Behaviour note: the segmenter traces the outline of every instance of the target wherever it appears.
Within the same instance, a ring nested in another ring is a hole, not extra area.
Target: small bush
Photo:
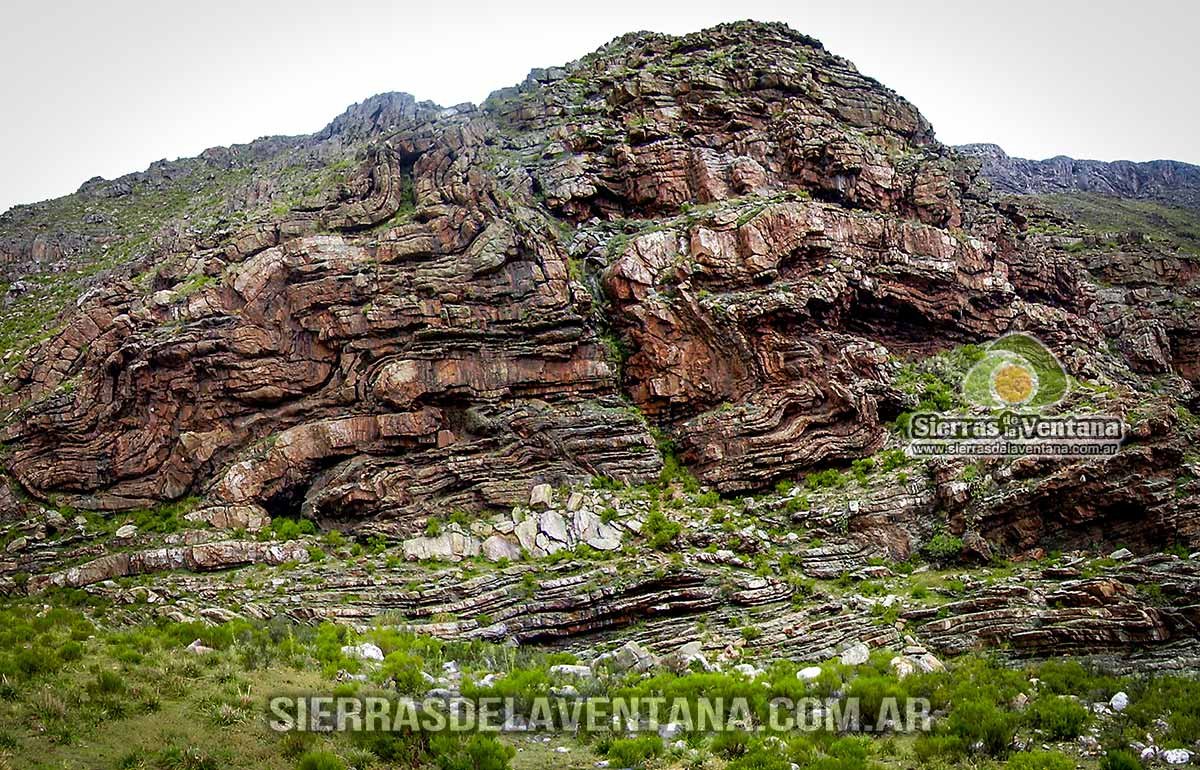
[[[718,733],[712,740],[710,748],[713,753],[728,760],[735,759],[744,755],[748,752],[752,737],[745,731],[729,731]]]
[[[68,641],[59,648],[58,653],[61,660],[65,662],[72,662],[80,660],[83,656],[84,652],[83,646],[78,641]]]
[[[1069,740],[1077,738],[1088,718],[1088,711],[1084,706],[1068,698],[1060,696],[1044,696],[1036,699],[1026,710],[1026,719],[1030,726],[1041,731],[1051,740]]]
[[[949,734],[958,737],[968,747],[980,744],[984,752],[992,756],[1001,756],[1007,752],[1015,735],[1017,719],[1015,715],[1002,711],[993,703],[983,700],[976,700],[956,704],[947,719],[947,730]]]
[[[682,532],[682,527],[679,523],[671,521],[660,511],[655,510],[651,512],[644,522],[641,534],[646,537],[650,546],[657,550],[664,550],[673,544]]]
[[[861,714],[865,724],[877,725],[886,700],[891,699],[898,704],[907,696],[905,689],[893,678],[885,676],[876,676],[864,675],[854,679],[849,688],[847,693],[850,697],[859,699]]]
[[[725,770],[791,770],[792,763],[780,756],[777,751],[764,748],[757,748],[728,764]]]
[[[316,526],[310,519],[291,519],[279,517],[273,519],[270,528],[270,533],[274,535],[275,539],[283,541],[297,540],[305,536],[316,535]]]
[[[614,740],[608,748],[607,757],[612,765],[619,767],[641,767],[648,760],[658,756],[663,752],[663,742],[657,735],[644,735],[632,738]]]
[[[476,734],[464,742],[455,736],[439,735],[432,739],[431,744],[434,765],[441,770],[506,770],[516,753],[514,749],[489,736]]]
[[[114,695],[119,694],[125,691],[126,687],[124,680],[121,675],[114,671],[104,670],[98,673],[95,681],[89,686],[89,690],[94,694],[99,695]]]
[[[951,759],[963,756],[967,753],[967,747],[959,736],[952,735],[921,734],[913,745],[913,753],[921,766],[926,766],[935,764],[930,760],[939,759]]]
[[[945,563],[957,560],[960,556],[963,548],[963,541],[959,538],[943,533],[938,533],[932,537],[928,543],[922,548],[922,552],[932,561],[940,563]]]
[[[1062,754],[1048,751],[1032,751],[1015,754],[1007,763],[1008,770],[1075,770],[1075,765],[1074,761]]]
[[[808,475],[805,480],[806,486],[811,490],[815,490],[829,488],[840,488],[845,486],[848,481],[848,477],[837,469],[832,468]]]
[[[1142,770],[1142,764],[1140,760],[1131,753],[1123,750],[1110,750],[1106,754],[1100,761],[1099,766],[1101,770]]]
[[[297,765],[297,770],[347,770],[347,766],[342,759],[333,753],[321,751],[315,751],[307,753],[301,757]]]
[[[400,694],[405,695],[415,695],[423,693],[427,688],[425,680],[422,674],[422,660],[417,656],[401,651],[397,651],[387,655],[380,670],[380,675],[384,681],[393,683]]]

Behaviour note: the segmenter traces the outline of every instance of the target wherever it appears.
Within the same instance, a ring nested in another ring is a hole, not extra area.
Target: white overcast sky
[[[0,101],[4,112],[0,159],[0,209],[73,192],[86,178],[140,171],[157,159],[194,156],[207,147],[248,141],[263,135],[312,133],[356,100],[384,91],[406,91],[444,105],[481,101],[491,90],[520,82],[532,67],[559,64],[582,55],[626,31],[643,30],[682,33],[741,18],[782,21],[815,37],[918,105],[945,143],[996,142],[1015,156],[1042,158],[1061,154],[1106,160],[1172,158],[1200,164],[1197,25],[1200,7],[1194,0],[941,2],[930,0],[757,0],[657,3],[647,0],[485,3],[474,0],[408,3],[379,0],[208,0],[190,3],[173,0],[4,0],[0,6]]]

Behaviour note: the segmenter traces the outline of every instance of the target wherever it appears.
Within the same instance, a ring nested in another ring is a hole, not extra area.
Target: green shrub
[[[670,520],[660,511],[654,510],[647,517],[643,525],[641,533],[647,540],[650,546],[657,550],[664,550],[673,544],[682,532],[682,526],[678,523]]]
[[[933,759],[951,759],[964,756],[967,752],[967,747],[962,738],[955,735],[941,735],[925,733],[919,736],[913,745],[913,754],[921,766],[934,765]]]
[[[660,442],[660,449],[663,455],[663,465],[659,479],[661,487],[666,488],[676,484],[680,485],[686,493],[694,494],[699,491],[699,482],[683,464],[676,454],[672,444],[668,442]]]
[[[869,457],[865,458],[861,458],[852,462],[851,467],[851,473],[860,484],[865,484],[868,482],[870,475],[875,469],[875,462],[873,458]]]
[[[741,757],[749,751],[751,740],[750,734],[744,731],[737,730],[721,732],[714,736],[710,745],[711,751],[718,756],[730,760]]]
[[[551,682],[547,672],[539,668],[514,670],[488,687],[481,687],[468,680],[462,687],[463,696],[471,699],[492,698],[511,699],[519,713],[528,715],[533,703],[536,698],[549,696]]]
[[[992,756],[1002,756],[1008,751],[1016,732],[1017,720],[1015,716],[1000,709],[994,703],[980,699],[955,704],[946,720],[946,727],[948,734],[958,737],[968,748],[980,743],[984,752]]]
[[[305,753],[300,759],[297,765],[297,770],[347,770],[347,767],[343,760],[335,754],[329,752],[319,751]]]
[[[283,541],[297,540],[305,536],[316,535],[316,526],[310,519],[292,519],[279,517],[273,519],[270,528],[270,533],[274,535],[275,539]]]
[[[890,449],[879,453],[877,463],[879,470],[885,473],[903,466],[907,463],[909,459],[903,449]]]
[[[888,699],[894,699],[897,704],[908,695],[902,685],[893,678],[885,676],[862,675],[854,679],[849,686],[847,693],[849,697],[858,698],[862,718],[865,724],[873,725],[878,724],[884,702]]]
[[[1006,766],[1011,770],[1075,770],[1075,764],[1073,760],[1060,753],[1048,751],[1031,751],[1016,754],[1008,761]]]
[[[1084,706],[1066,697],[1060,696],[1042,696],[1033,701],[1025,712],[1026,720],[1030,726],[1043,732],[1051,740],[1070,740],[1078,737],[1089,716],[1088,711]]]
[[[612,765],[618,767],[642,767],[646,761],[662,754],[663,750],[663,741],[656,735],[643,735],[637,737],[614,740],[608,748],[606,755]]]
[[[427,690],[425,679],[422,675],[423,663],[421,658],[403,651],[396,651],[387,655],[381,667],[379,674],[383,681],[392,683],[401,695],[419,695]]]
[[[777,750],[759,747],[752,750],[727,765],[725,770],[790,770],[792,766],[791,762],[779,755]]]
[[[459,737],[451,735],[437,735],[431,739],[431,751],[434,765],[441,770],[506,770],[516,753],[514,749],[489,736],[477,734],[464,741]]]
[[[848,480],[847,476],[837,469],[831,468],[816,473],[810,474],[805,478],[805,484],[811,490],[815,490],[829,488],[840,488],[845,486]]]
[[[1041,680],[1043,687],[1057,695],[1072,695],[1097,701],[1107,700],[1125,685],[1117,678],[1091,671],[1078,662],[1071,660],[1053,660],[1045,662],[1035,670],[1037,677]]]
[[[939,563],[945,563],[957,560],[961,555],[963,547],[963,541],[959,538],[943,533],[937,533],[927,542],[921,551],[932,561]]]
[[[786,513],[796,513],[809,510],[810,506],[809,498],[804,494],[800,494],[788,500],[785,506]]]
[[[1189,746],[1200,739],[1200,680],[1167,676],[1155,678],[1129,689],[1131,704],[1125,712],[1134,723],[1145,729],[1151,728],[1157,719],[1165,718],[1169,726],[1167,738],[1172,745]]]
[[[1100,770],[1142,770],[1142,764],[1138,758],[1128,751],[1120,750],[1110,750],[1101,759],[1099,764]]]
[[[58,654],[61,660],[65,662],[72,662],[80,660],[83,656],[84,652],[83,646],[78,641],[68,641],[59,647]]]

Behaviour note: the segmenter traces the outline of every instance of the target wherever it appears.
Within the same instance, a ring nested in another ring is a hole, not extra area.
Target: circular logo
[[[1026,360],[1006,360],[993,370],[990,385],[992,395],[999,401],[1010,406],[1019,406],[1027,403],[1036,395],[1038,387],[1038,379],[1036,371]]]
[[[1068,392],[1069,378],[1058,360],[1049,349],[1034,337],[1021,333],[1014,333],[991,343],[964,377],[962,385],[964,400],[971,405],[1000,410],[1017,408],[1041,410],[1061,402]]]

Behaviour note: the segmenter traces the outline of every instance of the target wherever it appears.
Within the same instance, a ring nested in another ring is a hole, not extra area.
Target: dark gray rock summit
[[[1148,162],[1079,160],[1063,156],[1038,161],[1011,157],[995,144],[971,144],[956,147],[962,153],[982,161],[981,172],[999,192],[1018,194],[1037,194],[1071,192],[1091,192],[1127,198],[1148,200],[1200,210],[1200,167],[1177,161],[1157,160]]]

